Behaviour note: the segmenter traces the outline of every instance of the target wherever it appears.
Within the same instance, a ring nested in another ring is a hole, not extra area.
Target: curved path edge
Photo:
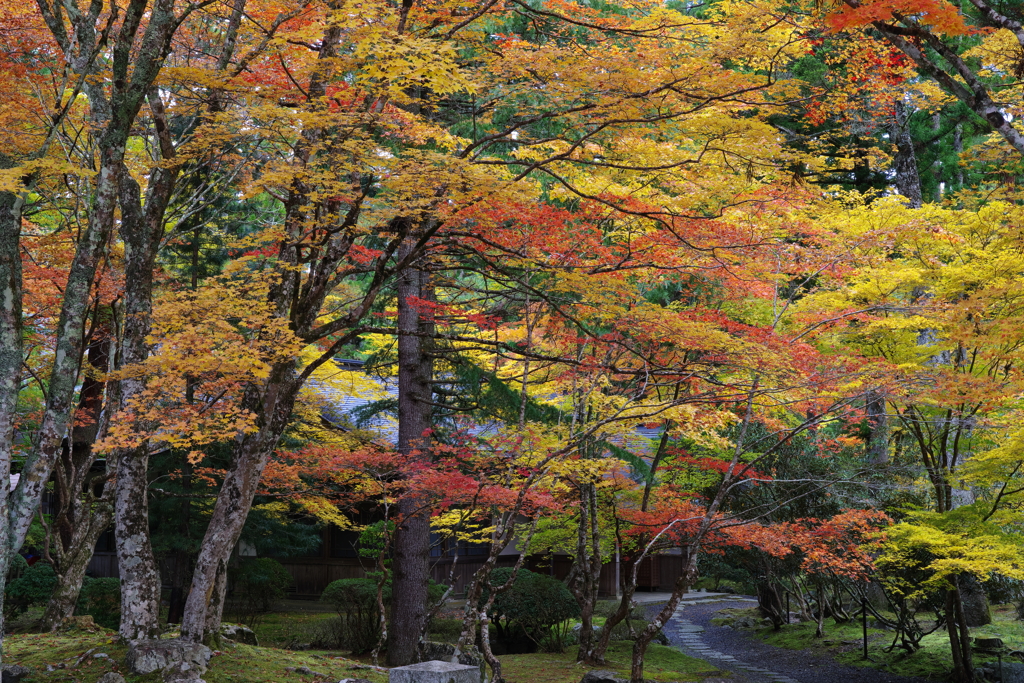
[[[707,661],[713,665],[736,675],[735,683],[934,683],[925,679],[904,677],[875,668],[850,666],[839,663],[829,657],[811,654],[804,651],[774,647],[741,630],[710,624],[717,611],[727,608],[747,608],[756,604],[756,599],[736,597],[727,599],[683,601],[666,625],[664,631],[671,644],[690,656]]]

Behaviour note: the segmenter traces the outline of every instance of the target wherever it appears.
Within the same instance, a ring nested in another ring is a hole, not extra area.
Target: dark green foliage
[[[261,615],[271,610],[275,602],[285,597],[286,592],[293,582],[291,576],[280,562],[272,558],[246,558],[238,568],[228,572],[234,586],[232,595],[237,613],[242,621],[251,627],[258,621]]]
[[[325,635],[329,633],[337,640],[332,643],[319,643],[329,647],[351,649],[353,653],[360,654],[370,651],[378,641],[380,632],[379,611],[377,601],[377,583],[370,579],[340,579],[329,584],[321,595],[321,600],[332,605],[338,613],[338,620],[332,629],[325,631]],[[391,593],[390,581],[383,586],[383,594],[385,605],[390,603]]]
[[[724,553],[703,553],[698,556],[698,565],[699,575],[708,582],[704,587],[714,591],[719,591],[728,586],[734,590],[738,586],[742,594],[750,594],[755,593],[754,579],[749,566],[749,554],[745,555],[738,549],[727,548]],[[722,592],[731,592],[727,590]]]
[[[355,655],[371,651],[378,641],[380,633],[380,615],[377,600],[377,582],[374,578],[339,579],[328,585],[321,595],[321,601],[331,604],[338,613],[338,619],[322,623],[313,635],[319,640],[314,645],[335,649],[350,649]],[[442,585],[429,580],[427,601],[430,605],[440,599],[445,589]],[[382,586],[382,597],[386,609],[391,604],[392,586],[390,578]]]
[[[119,628],[121,612],[120,593],[120,581],[116,578],[96,578],[86,577],[80,593],[75,612],[79,615],[91,615],[95,622],[103,627],[115,630]]]
[[[461,635],[463,623],[461,619],[445,619],[436,617],[430,620],[427,631],[429,640],[437,642],[456,643]]]
[[[9,620],[17,617],[24,613],[32,606],[43,605],[48,601],[56,585],[56,576],[51,565],[40,561],[30,567],[22,556],[16,555],[9,572],[5,591],[4,614],[5,619]]]
[[[564,649],[570,628],[569,620],[579,617],[581,612],[579,604],[563,583],[551,577],[520,569],[511,587],[496,596],[490,615],[496,628],[498,638],[509,652],[522,649],[525,641],[557,651]],[[512,570],[504,567],[493,570],[489,587],[500,587],[506,584],[511,576]],[[485,591],[482,602],[486,603],[489,591]]]

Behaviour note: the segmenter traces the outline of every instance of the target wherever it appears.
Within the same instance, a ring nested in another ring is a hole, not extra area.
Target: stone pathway
[[[672,639],[678,648],[686,654],[695,658],[707,661],[721,669],[728,670],[741,675],[751,683],[801,683],[794,679],[742,661],[733,656],[717,651],[704,644],[702,637],[704,628],[678,616],[678,612],[670,621],[667,630],[672,630],[677,637]]]
[[[687,655],[707,661],[718,668],[735,674],[730,683],[928,683],[922,680],[903,677],[876,669],[843,665],[830,658],[802,651],[777,648],[755,638],[749,633],[727,627],[714,626],[709,622],[719,610],[728,607],[749,607],[757,603],[755,599],[736,596],[725,596],[709,599],[705,596],[693,596],[679,606],[664,630],[670,642]]]

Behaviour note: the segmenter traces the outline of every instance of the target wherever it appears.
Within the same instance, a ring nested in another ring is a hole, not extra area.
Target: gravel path
[[[783,649],[766,644],[745,631],[712,625],[710,621],[719,610],[732,607],[747,608],[755,604],[747,599],[682,605],[666,626],[665,632],[671,643],[688,655],[708,661],[717,667],[736,673],[735,683],[930,683],[924,679],[904,677],[871,668],[844,666],[827,657],[812,655],[804,651]]]

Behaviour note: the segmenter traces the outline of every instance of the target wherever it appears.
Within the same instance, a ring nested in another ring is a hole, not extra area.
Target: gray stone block
[[[622,677],[617,673],[613,671],[603,670],[591,670],[586,673],[579,683],[628,683],[628,679]]]
[[[97,681],[97,683],[126,683],[124,677],[120,674],[116,672],[107,672],[101,677]]]
[[[435,660],[389,669],[389,683],[480,683],[480,670],[477,666],[457,664]]]
[[[212,654],[211,650],[201,644],[175,639],[145,640],[134,643],[130,646],[126,659],[127,666],[132,673],[145,674],[167,670],[180,674],[187,674],[198,678],[206,669]]]
[[[2,679],[2,683],[17,683],[32,673],[31,670],[23,666],[15,664],[9,664],[2,667],[2,674],[0,674],[0,679]]]
[[[220,634],[222,637],[237,643],[255,646],[259,645],[256,634],[250,629],[242,625],[227,623],[222,623],[220,629]]]

